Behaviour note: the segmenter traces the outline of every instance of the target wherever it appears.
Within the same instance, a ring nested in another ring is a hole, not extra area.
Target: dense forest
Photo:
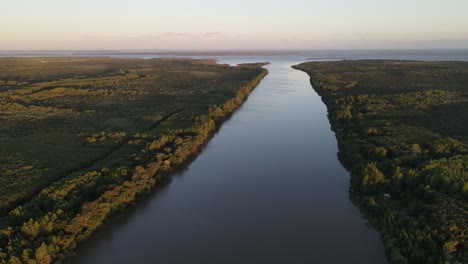
[[[130,205],[140,196],[170,177],[170,172],[179,167],[205,143],[218,127],[246,98],[251,91],[268,72],[259,64],[247,64],[234,67],[216,64],[209,60],[167,59],[57,58],[1,58],[0,64],[0,263],[50,263],[60,261],[70,255],[79,243],[87,238],[112,215]]]
[[[337,62],[307,62],[293,67],[310,74],[312,85],[327,106],[329,119],[338,140],[340,161],[351,171],[351,196],[374,226],[379,230],[391,263],[399,264],[408,263],[468,263],[468,203],[468,62],[433,62],[365,60],[359,61],[345,60]]]

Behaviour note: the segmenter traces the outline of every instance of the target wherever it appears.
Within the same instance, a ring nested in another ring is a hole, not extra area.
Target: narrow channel
[[[342,167],[337,157],[337,143],[327,118],[327,109],[313,89],[306,74],[290,67],[298,62],[280,58],[270,60],[269,74],[251,94],[248,99],[222,127],[202,152],[183,173],[174,176],[172,182],[110,222],[107,226],[78,248],[77,254],[69,263],[267,263],[387,263],[382,243],[377,232],[369,226],[349,198],[349,173]]]

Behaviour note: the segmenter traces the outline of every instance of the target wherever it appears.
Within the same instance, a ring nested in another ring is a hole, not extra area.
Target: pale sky
[[[374,48],[394,49],[405,48],[468,48],[468,0],[269,0],[173,0],[167,1],[155,0],[0,0],[0,50],[129,49],[341,49]]]

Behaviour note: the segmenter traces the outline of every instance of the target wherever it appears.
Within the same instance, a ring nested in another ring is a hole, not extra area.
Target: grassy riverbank
[[[458,62],[381,61],[377,60],[350,61],[346,60],[337,62],[307,62],[293,67],[310,74],[312,85],[327,106],[329,119],[338,141],[340,159],[351,172],[351,191],[363,211],[380,232],[391,263],[468,263],[467,222],[468,212],[468,63]]]
[[[1,166],[0,171],[0,208],[2,212],[0,222],[0,263],[49,263],[66,258],[80,242],[86,239],[112,215],[134,202],[136,198],[167,178],[171,172],[182,164],[206,142],[216,129],[246,98],[250,92],[268,72],[259,64],[251,64],[234,67],[219,65],[206,60],[160,59],[60,58],[3,58],[0,64],[0,141],[3,147],[0,151]]]

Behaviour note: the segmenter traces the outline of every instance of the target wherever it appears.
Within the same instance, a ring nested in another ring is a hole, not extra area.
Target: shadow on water
[[[348,196],[349,200],[355,207],[359,209],[360,215],[364,221],[368,229],[372,230],[373,229],[377,229],[376,225],[371,222],[371,220],[367,214],[360,201],[361,198],[352,191],[351,183],[351,179],[349,176],[349,181]],[[336,158],[344,169],[349,173],[347,174],[351,174],[350,165],[343,157],[338,147],[338,139],[336,133],[337,133],[335,129],[330,125],[330,130],[337,141],[336,146],[338,150],[336,153]],[[317,94],[317,95],[325,106],[325,103],[320,95]],[[315,90],[312,85],[312,81],[310,81],[311,88]],[[329,120],[329,113],[327,108],[327,117]]]

